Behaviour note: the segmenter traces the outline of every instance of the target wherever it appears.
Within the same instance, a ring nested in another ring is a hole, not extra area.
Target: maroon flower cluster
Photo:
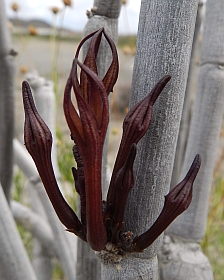
[[[60,220],[64,224],[68,231],[72,232],[83,240],[88,242],[93,250],[99,251],[103,250],[108,242],[112,243],[119,251],[134,252],[140,252],[149,246],[165,229],[175,218],[188,208],[192,197],[192,186],[200,167],[200,155],[196,156],[192,165],[184,180],[175,187],[165,198],[165,203],[162,211],[158,218],[149,230],[135,238],[132,233],[123,231],[125,205],[130,191],[134,186],[134,178],[133,165],[136,154],[137,144],[146,132],[150,124],[153,105],[159,95],[170,79],[168,75],[162,78],[145,98],[129,110],[124,120],[123,127],[123,134],[113,172],[106,201],[102,206],[101,172],[103,147],[109,120],[108,94],[112,91],[118,75],[118,58],[115,45],[105,32],[103,28],[84,38],[78,47],[64,93],[64,111],[74,144],[73,153],[77,166],[72,168],[76,191],[80,197],[80,213],[81,221],[67,203],[59,190],[51,162],[51,153],[52,139],[51,132],[38,113],[34,103],[31,91],[28,83],[24,81],[22,87],[25,114],[24,137],[25,144],[35,163],[49,198]],[[101,40],[103,34],[110,47],[113,59],[110,66],[103,79],[98,76],[96,59]],[[80,49],[89,38],[90,42],[88,50],[83,64],[78,59]],[[77,103],[77,109],[72,103],[72,89]],[[78,79],[78,66],[81,71]]]

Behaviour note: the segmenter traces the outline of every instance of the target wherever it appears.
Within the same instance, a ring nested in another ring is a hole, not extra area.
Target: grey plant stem
[[[15,221],[27,230],[31,232],[43,245],[44,247],[48,249],[49,254],[53,256],[57,256],[56,247],[55,249],[54,239],[51,228],[50,227],[47,222],[42,219],[39,215],[34,212],[29,208],[18,202],[13,200],[12,202],[11,200],[11,208]]]
[[[224,105],[224,97],[223,93],[224,85],[224,73],[223,69],[224,57],[223,53],[224,40],[223,29],[224,21],[223,17],[224,7],[223,1],[217,1],[215,6],[212,1],[208,0],[206,4],[206,12],[203,37],[202,41],[201,58],[197,88],[189,137],[184,164],[181,175],[185,172],[187,166],[193,155],[196,150],[200,153],[203,163],[199,175],[196,180],[195,184],[192,204],[187,211],[170,226],[168,233],[173,235],[180,236],[184,239],[199,242],[203,239],[205,232],[208,209],[208,204],[212,181],[222,120]]]
[[[14,60],[13,56],[16,52],[12,49],[11,42],[10,34],[8,28],[8,22],[5,13],[5,2],[0,0],[0,86],[0,141],[0,181],[2,185],[3,189],[8,201],[10,200],[10,193],[12,181],[13,161],[13,147],[12,143],[14,131],[14,101],[13,97],[14,85]]]
[[[29,280],[37,280],[35,275],[31,264],[19,234],[14,220],[10,209],[5,197],[1,184],[0,185],[0,203],[1,207],[0,216],[0,246],[1,250],[0,259],[0,279],[5,280],[22,280],[20,279]]]
[[[192,100],[195,95],[197,81],[198,71],[199,70],[198,59],[200,56],[201,42],[200,38],[201,32],[201,26],[203,18],[204,4],[199,0],[198,9],[196,22],[192,49],[188,77],[185,96],[181,121],[176,151],[174,164],[171,183],[171,188],[178,184],[180,178],[180,174],[183,163],[186,150],[187,142],[189,134],[190,124],[192,109]]]
[[[212,183],[221,126],[223,118],[224,100],[223,90],[224,88],[224,73],[223,69],[224,57],[223,47],[224,43],[223,27],[224,23],[223,15],[224,9],[224,5],[223,1],[216,1],[215,6],[213,1],[208,0],[206,4],[206,13],[204,23],[204,30],[201,48],[201,58],[198,77],[196,95],[193,112],[185,158],[181,174],[182,176],[193,155],[196,150],[201,155],[202,161],[201,169],[195,181],[192,203],[186,212],[175,220],[173,224],[171,224],[166,233],[170,236],[170,241],[162,246],[162,251],[168,247],[173,248],[172,251],[168,248],[169,254],[166,256],[171,260],[169,264],[166,262],[164,266],[163,279],[172,278],[177,276],[184,280],[191,279],[197,279],[210,280],[214,279],[212,269],[207,258],[201,253],[198,254],[197,262],[193,262],[189,261],[189,257],[186,259],[181,258],[173,260],[174,257],[184,251],[187,256],[195,256],[196,252],[200,251],[200,245],[205,233],[209,202],[209,197]],[[176,269],[172,269],[174,261],[178,265]],[[185,270],[192,272],[186,276]],[[194,250],[197,245],[198,249]]]

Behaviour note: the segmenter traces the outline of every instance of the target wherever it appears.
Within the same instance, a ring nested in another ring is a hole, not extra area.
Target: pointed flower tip
[[[201,162],[201,158],[199,154],[197,154],[185,178],[165,196],[165,203],[162,211],[157,219],[150,229],[138,237],[136,237],[128,251],[140,252],[152,244],[155,240],[170,224],[175,218],[186,210],[189,206],[191,202],[192,198],[192,191],[193,183],[197,175],[200,168]]]
[[[27,81],[23,81],[22,84],[22,90],[23,100],[25,113],[27,112],[28,108],[31,109],[32,102],[34,104],[31,90],[28,82]]]
[[[165,75],[164,78],[165,86],[171,79],[171,75]]]
[[[171,75],[165,75],[164,78],[167,82],[171,79]]]
[[[160,85],[160,87],[163,86],[163,89],[167,83],[171,80],[171,75],[166,74],[168,75],[164,75],[159,81],[156,86]]]
[[[27,89],[29,86],[28,82],[27,81],[23,81],[22,83],[22,87],[23,89]]]
[[[195,163],[198,168],[198,171],[201,165],[201,158],[200,154],[197,154],[195,157],[193,164],[194,164],[195,161]]]
[[[146,132],[151,122],[152,114],[152,108],[155,102],[162,91],[168,82],[171,78],[171,76],[170,75],[166,75],[159,81],[145,98],[139,102],[129,110],[124,120],[123,127],[124,130],[134,131],[134,133],[132,133],[133,137],[133,142],[137,143],[144,135]]]
[[[183,180],[175,187],[171,190],[169,194],[165,197],[166,201],[167,204],[170,205],[172,204],[172,207],[170,206],[170,210],[171,208],[175,209],[175,216],[178,216],[188,208],[191,202],[192,198],[192,192],[194,180],[195,180],[200,168],[201,162],[201,158],[199,154],[197,154],[187,174]]]
[[[157,83],[149,94],[148,97],[149,95],[149,105],[153,106],[155,102],[165,87],[169,81],[170,81],[171,77],[170,75],[166,75],[160,79],[158,83]]]
[[[33,158],[36,164],[41,155],[47,152],[50,153],[52,142],[52,137],[51,133],[49,129],[43,120],[40,116],[37,110],[35,105],[30,87],[28,82],[24,81],[22,84],[23,99],[24,105],[25,116],[24,131],[24,142],[27,149]]]
[[[22,84],[22,92],[23,98],[24,110],[26,115],[34,114],[34,110],[35,112],[36,110],[32,94],[31,89],[28,82],[27,81],[23,81]]]
[[[192,184],[193,186],[194,180],[195,180],[200,168],[201,164],[201,157],[198,153],[195,157],[193,162],[187,174],[182,182],[184,182],[184,181]]]

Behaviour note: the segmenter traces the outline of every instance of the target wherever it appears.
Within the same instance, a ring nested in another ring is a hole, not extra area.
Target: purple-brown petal
[[[113,87],[116,82],[118,77],[119,67],[118,57],[117,50],[115,44],[112,39],[108,36],[106,32],[104,30],[104,35],[107,41],[110,46],[112,53],[112,61],[107,72],[102,80],[106,90],[106,91],[109,96],[109,93],[113,91]]]
[[[63,197],[59,189],[54,173],[51,161],[51,156],[52,138],[50,130],[40,116],[35,106],[31,91],[28,83],[24,81],[22,85],[23,99],[25,115],[24,134],[24,139],[25,145],[28,151],[32,157],[35,163],[40,176],[42,180],[47,193],[54,208],[61,222],[66,226],[69,231],[71,231],[85,241],[87,240],[82,230],[82,226],[78,218],[71,208],[67,203]]]
[[[83,129],[85,132],[87,113],[90,117],[92,125],[96,122],[97,128],[93,128],[99,131],[103,140],[106,133],[109,120],[109,113],[107,93],[106,94],[105,88],[102,82],[96,74],[89,68],[75,59],[74,61],[74,65],[79,65],[80,67],[86,74],[90,84],[90,89],[89,102],[87,103],[78,90],[78,86],[77,79],[73,79],[73,87],[76,97],[80,114],[81,120],[83,124]],[[87,137],[87,134],[84,136]]]
[[[99,47],[101,40],[103,29],[102,27],[101,29],[96,32],[92,37],[89,44],[88,50],[86,54],[85,60],[84,60],[83,64],[88,67],[96,74],[98,74],[96,60]],[[90,85],[89,80],[85,72],[81,68],[80,77],[80,84],[81,94],[83,95],[87,102],[88,102],[89,96],[89,89]],[[76,53],[76,58],[78,58],[77,54]]]
[[[71,133],[72,137],[77,144],[82,145],[86,142],[85,141],[82,124],[79,116],[77,112],[72,103],[71,96],[72,82],[76,73],[74,70],[74,62],[68,79],[66,85],[64,92],[64,97],[63,104],[64,114],[69,128]]]
[[[78,46],[77,50],[76,51],[75,58],[78,58],[80,51],[86,41],[92,37],[97,33],[98,33],[99,38],[95,39],[95,43],[92,46],[91,50],[93,50],[97,56],[97,54],[99,46],[99,40],[101,37],[102,33],[104,29],[105,28],[101,28],[101,29],[95,31],[91,33],[84,37]]]
[[[128,250],[126,247],[126,251],[131,251],[140,252],[152,244],[156,239],[170,224],[175,218],[186,210],[189,206],[191,202],[192,198],[192,194],[193,184],[196,177],[200,168],[201,163],[201,159],[199,153],[195,158],[187,174],[184,179],[165,196],[165,201],[163,209],[159,216],[155,222],[149,230],[134,239],[132,246]]]

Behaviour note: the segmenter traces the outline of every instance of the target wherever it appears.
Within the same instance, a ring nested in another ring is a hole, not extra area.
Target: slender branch
[[[19,234],[14,220],[10,209],[2,189],[1,184],[0,185],[0,208],[1,206],[0,215],[0,246],[1,250],[0,259],[0,279],[21,280],[21,279],[28,280],[37,280],[32,267],[26,251],[22,242],[21,238]]]
[[[34,163],[31,158],[22,144],[20,144],[18,140],[14,140],[14,146],[15,161],[18,166],[29,180],[33,182],[33,185],[36,189],[43,206],[53,233],[58,254],[59,257],[66,275],[67,279],[74,280],[75,276],[75,267],[73,261],[73,252],[70,252],[76,249],[75,248],[71,248],[66,238],[66,234],[64,229],[59,222],[51,204],[50,203],[42,184],[40,183],[40,179],[38,174]]]
[[[0,141],[0,181],[8,201],[10,200],[10,191],[12,182],[13,162],[13,150],[12,143],[14,131],[14,101],[13,97],[14,89],[14,61],[13,57],[16,53],[11,47],[11,40],[8,28],[8,22],[5,13],[5,2],[0,0],[0,86]]]
[[[51,256],[58,256],[58,252],[56,250],[54,239],[51,228],[47,222],[29,208],[16,201],[11,201],[11,203],[10,203],[13,216],[16,222],[33,234],[34,238],[35,236],[45,248]]]

